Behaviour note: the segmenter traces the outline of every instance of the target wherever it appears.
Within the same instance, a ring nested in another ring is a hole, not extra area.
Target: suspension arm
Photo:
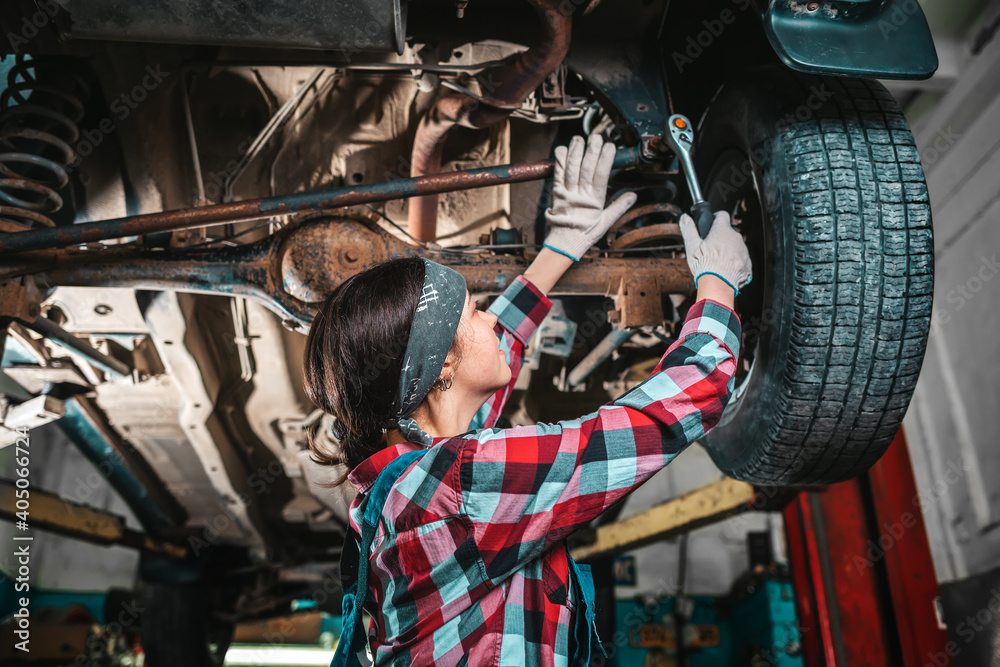
[[[274,234],[256,242],[237,247],[189,249],[138,249],[126,246],[89,250],[71,248],[28,251],[9,257],[0,268],[0,284],[29,275],[40,285],[113,286],[245,296],[256,300],[282,317],[290,328],[309,330],[316,308],[326,295],[347,278],[391,257],[422,256],[452,267],[466,278],[471,293],[498,294],[529,266],[526,258],[482,252],[458,252],[424,248],[403,242],[370,222],[348,217],[322,216],[314,219],[298,220]],[[660,293],[693,293],[693,282],[686,260],[669,258],[584,258],[566,273],[551,294],[596,294],[622,297],[623,285],[637,288],[625,291],[637,299]],[[635,321],[628,326],[659,323]]]

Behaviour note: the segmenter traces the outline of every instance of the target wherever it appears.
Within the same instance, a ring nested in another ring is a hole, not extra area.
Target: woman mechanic
[[[310,437],[314,458],[325,464],[344,463],[358,494],[349,510],[351,527],[342,556],[344,628],[332,665],[357,664],[367,644],[360,617],[363,604],[372,617],[367,639],[375,665],[587,665],[592,653],[604,653],[593,624],[593,585],[588,566],[574,563],[563,540],[642,484],[718,423],[732,391],[741,330],[733,298],[751,278],[751,263],[745,243],[725,212],[716,212],[710,234],[702,240],[690,216],[682,216],[680,225],[697,295],[678,336],[647,380],[595,411],[576,419],[501,429],[495,425],[520,369],[524,348],[552,305],[546,295],[569,267],[635,202],[636,194],[626,193],[605,208],[606,189],[616,148],[596,135],[556,148],[552,207],[545,211],[550,231],[536,259],[484,312],[476,307],[459,272],[420,257],[389,260],[347,279],[321,304],[308,337],[303,364],[307,394],[332,417],[339,450],[332,453]]]

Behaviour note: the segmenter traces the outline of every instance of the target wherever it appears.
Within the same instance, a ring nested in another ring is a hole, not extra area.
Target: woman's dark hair
[[[393,410],[410,329],[422,290],[425,270],[421,257],[406,257],[383,262],[351,277],[336,288],[319,307],[306,341],[303,363],[304,388],[308,396],[315,404],[334,418],[339,451],[331,452],[319,444],[313,430],[308,435],[313,460],[324,465],[344,464],[350,470],[384,447],[385,429],[395,426]]]

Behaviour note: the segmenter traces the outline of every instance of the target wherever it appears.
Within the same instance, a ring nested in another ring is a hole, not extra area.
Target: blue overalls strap
[[[573,632],[575,646],[572,658],[571,664],[580,667],[586,667],[590,662],[592,644],[596,645],[605,658],[608,657],[600,641],[596,631],[595,616],[595,588],[590,564],[577,564],[570,554],[567,547],[567,555],[574,593],[577,603]]]
[[[415,450],[401,455],[388,464],[378,475],[370,491],[359,507],[363,515],[360,545],[347,534],[341,557],[341,582],[344,592],[342,604],[343,627],[341,636],[330,667],[360,667],[361,663],[356,654],[366,646],[366,634],[362,628],[362,611],[368,594],[368,557],[380,518],[391,487],[411,463],[426,454],[428,450]]]

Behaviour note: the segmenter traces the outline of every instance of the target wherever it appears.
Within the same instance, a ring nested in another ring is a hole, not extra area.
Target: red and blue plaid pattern
[[[578,419],[501,429],[494,426],[520,370],[524,347],[551,307],[551,301],[521,275],[488,309],[499,317],[496,329],[512,370],[512,380],[483,406],[464,435],[434,438],[428,453],[405,470],[388,496],[369,564],[373,620],[368,632],[375,665],[568,665],[570,629],[576,602],[572,597],[564,539],[653,476],[690,443],[718,424],[732,391],[742,323],[732,309],[708,299],[691,306],[677,340],[670,346],[649,378],[613,401]],[[383,467],[401,453],[422,447],[408,442],[385,448],[355,468],[349,478],[365,494]],[[359,530],[358,498],[350,508],[352,530]]]

